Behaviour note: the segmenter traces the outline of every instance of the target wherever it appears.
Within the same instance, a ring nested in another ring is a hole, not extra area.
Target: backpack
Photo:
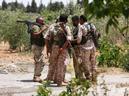
[[[91,23],[87,23],[89,24],[84,26],[87,27],[88,30],[88,33],[84,36],[82,36],[82,40],[81,43],[82,45],[86,43],[87,43],[88,40],[92,39],[96,48],[100,47],[99,46],[99,43],[98,42],[100,37],[100,33],[95,30],[94,29],[92,24]],[[89,29],[88,27],[89,25],[90,27]]]

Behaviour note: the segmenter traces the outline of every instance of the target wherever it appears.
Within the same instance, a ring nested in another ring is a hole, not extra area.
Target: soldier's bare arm
[[[35,35],[38,35],[47,30],[48,28],[48,26],[44,26],[42,29],[37,32],[32,33]]]

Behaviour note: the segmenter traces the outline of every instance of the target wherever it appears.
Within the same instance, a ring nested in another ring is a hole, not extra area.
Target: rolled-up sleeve
[[[45,39],[50,40],[50,36],[53,29],[53,25],[51,25],[48,29],[44,36]]]
[[[48,29],[44,36],[45,37],[43,38],[48,40],[50,38],[48,38],[50,34],[50,31]]]
[[[35,33],[40,31],[40,27],[39,27],[35,25],[33,25],[32,29],[33,33],[34,31]]]

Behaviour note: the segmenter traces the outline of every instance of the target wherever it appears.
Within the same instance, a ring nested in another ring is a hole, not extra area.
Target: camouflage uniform
[[[80,52],[81,52],[80,47],[77,44],[73,44],[73,47],[75,52],[75,56],[73,56],[73,66],[74,66],[74,71],[75,71],[75,77],[79,79],[79,78],[82,78],[83,76],[82,72],[81,72],[81,69],[80,70],[81,67],[78,61],[78,60],[77,60],[79,57],[80,56]],[[79,28],[80,25],[79,25],[73,29],[73,33],[72,34],[73,34],[74,40],[76,40],[77,39],[77,34],[78,34]],[[76,57],[75,57],[76,56]]]
[[[83,74],[84,72],[84,74],[87,79],[92,79],[89,77],[93,76],[96,71],[96,63],[95,50],[96,52],[95,48],[94,43],[92,39],[88,39],[88,40],[85,44],[77,46],[81,49],[79,50],[81,50],[79,56],[81,58],[78,58],[80,63],[81,68],[80,68],[82,72]],[[85,36],[90,29],[90,25],[89,27],[88,23],[85,23],[79,27],[78,37],[76,38],[78,38],[78,42],[81,42],[82,38],[82,36]],[[95,29],[93,30],[96,30],[95,26],[93,24],[92,26],[94,27],[91,27]]]
[[[52,51],[50,55],[50,60],[48,61],[50,61],[48,74],[47,76],[47,80],[53,80],[55,83],[60,84],[62,83],[65,77],[66,67],[67,63],[68,51],[67,49],[64,49],[62,53],[59,53],[60,46],[57,44],[56,45],[56,41],[61,41],[58,37],[59,34],[57,33],[61,33],[63,34],[63,32],[61,32],[61,30],[56,31],[56,27],[58,30],[58,26],[60,29],[59,23],[57,23],[53,24],[49,29],[49,33],[48,31],[47,34],[45,36],[46,39],[53,37],[53,41],[54,41],[52,45]],[[71,38],[71,34],[70,30],[68,26],[65,26],[65,27],[67,31],[67,39],[70,40]]]
[[[47,77],[46,80],[54,81],[54,77],[55,77],[55,68],[56,66],[55,65],[56,65],[56,59],[58,52],[59,49],[57,49],[58,47],[53,45],[53,46],[52,45],[49,47],[50,48],[49,50],[51,50],[51,53],[50,53],[50,58],[49,58],[49,69],[48,69],[48,74],[47,74]],[[53,32],[54,29],[54,27],[56,23],[53,24],[49,28],[45,35],[44,38],[49,41],[49,43],[51,42],[52,43],[51,41],[53,40],[50,39],[52,38],[52,34],[51,33]],[[51,47],[51,48],[50,47]],[[54,53],[55,52],[55,53]],[[55,58],[54,58],[55,57]]]
[[[31,34],[31,39],[32,51],[34,55],[34,59],[35,63],[34,62],[35,66],[34,73],[34,77],[37,76],[41,76],[41,73],[45,64],[44,64],[43,60],[43,56],[42,52],[44,48],[44,40],[42,32],[41,34],[37,36],[33,36],[33,32],[39,32],[41,28],[39,26],[35,25],[33,26],[33,30]]]
[[[36,45],[32,45],[32,51],[34,55],[35,67],[34,72],[34,76],[41,76],[41,72],[42,72],[44,66],[43,57],[42,50],[43,52],[43,47],[41,47]]]

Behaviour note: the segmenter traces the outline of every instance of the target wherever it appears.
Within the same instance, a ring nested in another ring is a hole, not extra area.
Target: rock
[[[9,73],[4,70],[0,70],[0,74],[7,74]]]
[[[8,63],[10,64],[1,64],[0,69],[2,71],[7,73],[10,72],[24,72],[24,69],[20,67],[13,63]]]

